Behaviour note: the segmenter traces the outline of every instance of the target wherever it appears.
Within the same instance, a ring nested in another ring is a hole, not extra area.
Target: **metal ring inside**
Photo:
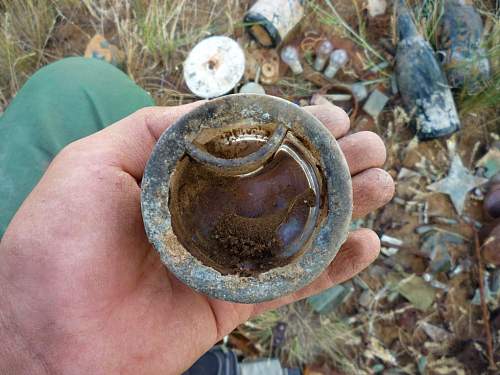
[[[186,153],[195,160],[210,169],[224,175],[239,175],[253,172],[258,169],[272,157],[282,144],[287,134],[287,128],[282,125],[278,125],[273,134],[264,145],[260,147],[257,151],[244,157],[227,159],[215,156],[198,146],[193,142],[186,141],[185,146]]]

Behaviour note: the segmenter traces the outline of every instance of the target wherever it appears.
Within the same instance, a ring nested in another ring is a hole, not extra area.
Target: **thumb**
[[[107,161],[117,166],[137,179],[141,179],[146,164],[155,145],[162,133],[178,119],[206,101],[198,101],[190,104],[172,107],[146,107],[139,110],[127,117],[89,137],[88,141],[91,141],[95,146],[106,152]]]

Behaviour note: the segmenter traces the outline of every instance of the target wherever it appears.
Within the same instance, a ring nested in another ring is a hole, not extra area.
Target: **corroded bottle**
[[[475,9],[472,4],[468,4],[465,0],[446,0],[443,16],[440,21],[439,48],[445,52],[444,65],[450,86],[459,88],[465,86],[469,89],[473,90],[478,88],[480,84],[488,79],[490,75],[490,67],[486,52],[481,46],[481,39],[483,32],[483,25],[481,17]]]
[[[418,32],[409,10],[404,4],[404,0],[400,0],[397,9],[397,29],[399,41],[397,47],[395,72],[400,93],[406,110],[410,116],[417,136],[421,140],[427,140],[450,135],[458,130],[460,125],[452,94],[445,77],[430,45]]]

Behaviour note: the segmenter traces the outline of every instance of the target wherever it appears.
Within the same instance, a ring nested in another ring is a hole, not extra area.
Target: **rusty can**
[[[264,0],[258,0],[247,12],[244,17],[244,21],[247,29],[251,36],[260,44],[265,47],[272,48],[276,47],[284,40],[287,35],[299,22],[304,14],[304,0],[276,0],[272,1]]]
[[[241,303],[254,303],[274,299],[304,287],[319,275],[330,263],[347,237],[352,211],[352,194],[351,179],[347,164],[336,141],[327,129],[313,116],[297,105],[276,97],[254,94],[234,94],[209,101],[181,118],[164,132],[155,147],[147,164],[142,182],[141,204],[146,233],[164,263],[177,278],[192,288],[211,297]]]

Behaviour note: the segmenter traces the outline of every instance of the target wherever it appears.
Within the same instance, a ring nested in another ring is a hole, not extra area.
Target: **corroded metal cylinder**
[[[254,303],[274,299],[303,287],[316,278],[332,260],[347,237],[352,210],[352,191],[349,170],[337,143],[330,133],[318,120],[303,109],[285,100],[265,95],[239,94],[227,96],[210,101],[184,116],[164,132],[154,149],[144,172],[141,201],[144,224],[149,240],[160,254],[162,261],[176,277],[194,289],[215,298],[244,303]]]
[[[298,23],[304,15],[304,0],[276,0],[272,1],[264,0],[259,0],[253,5],[245,15],[244,20],[247,29],[250,34],[258,43],[264,47],[272,48],[276,47],[285,39],[287,35]]]

